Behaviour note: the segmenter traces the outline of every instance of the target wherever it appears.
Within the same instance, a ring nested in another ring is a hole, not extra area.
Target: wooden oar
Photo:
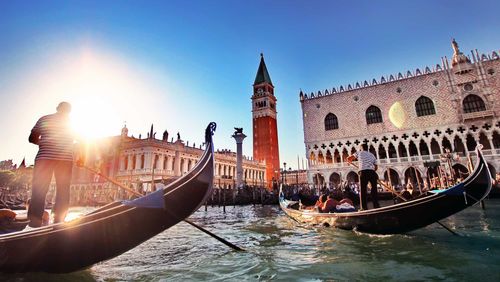
[[[77,163],[77,165],[86,169],[104,178],[108,181],[114,184],[128,192],[136,196],[140,197],[144,196],[143,194],[139,192],[127,187],[111,178],[103,174],[97,170],[87,166],[81,163]],[[205,229],[189,220],[185,219],[183,221],[211,236],[217,240],[221,242],[235,250],[240,251],[245,251],[245,250],[220,237]]]
[[[382,182],[378,179],[377,178],[377,183],[384,187],[391,192],[396,196],[403,200],[404,201],[408,201],[408,200],[404,198],[399,194],[391,187]],[[348,164],[349,164],[358,169],[360,168],[355,164],[348,162]],[[389,175],[388,176],[389,178]]]

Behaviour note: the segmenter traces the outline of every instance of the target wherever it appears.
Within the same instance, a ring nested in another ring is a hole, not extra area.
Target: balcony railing
[[[484,111],[468,113],[464,113],[463,115],[463,119],[464,121],[468,120],[481,118],[494,116],[494,114],[492,110],[488,110]]]
[[[421,160],[422,159],[418,156],[413,156],[411,157],[410,158],[410,162],[416,162]]]

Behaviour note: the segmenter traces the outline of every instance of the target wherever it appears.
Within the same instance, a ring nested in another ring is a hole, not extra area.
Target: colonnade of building
[[[443,162],[443,154],[450,152],[454,157],[452,164],[456,170],[463,171],[467,169],[469,155],[474,157],[476,145],[481,144],[483,148],[483,152],[493,174],[500,171],[500,122],[495,120],[478,125],[469,125],[459,124],[442,128],[432,128],[395,133],[361,139],[351,138],[325,144],[313,144],[308,152],[310,169],[308,176],[310,183],[322,183],[326,184],[346,180],[353,181],[356,177],[351,172],[355,173],[355,169],[347,164],[346,160],[347,156],[357,151],[361,143],[366,143],[370,150],[376,157],[381,168],[378,172],[380,179],[387,179],[388,172],[396,183],[407,183],[409,175],[425,178],[430,176],[426,163],[438,161]],[[332,176],[336,181],[331,181]]]
[[[118,175],[126,178],[128,176],[135,178],[141,176],[151,178],[153,173],[156,178],[177,176],[181,176],[193,168],[201,154],[201,149],[199,154],[193,155],[176,151],[168,154],[160,154],[153,152],[149,152],[127,153],[120,157],[119,170]],[[219,183],[225,187],[233,186],[233,183],[236,178],[236,159],[224,155],[226,154],[215,154],[215,167],[214,176],[216,187]],[[252,160],[245,159],[243,166],[243,179],[246,184],[251,185],[260,185],[265,183],[265,167],[264,165]]]

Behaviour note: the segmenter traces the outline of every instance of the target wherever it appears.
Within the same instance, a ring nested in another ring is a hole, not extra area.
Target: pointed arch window
[[[463,103],[463,107],[464,113],[468,113],[484,111],[486,110],[486,107],[484,102],[479,96],[472,94],[469,95],[464,98]]]
[[[429,98],[424,96],[420,96],[415,103],[415,107],[417,115],[418,117],[423,116],[432,115],[436,114],[434,105],[433,101]]]
[[[324,122],[325,124],[325,130],[331,130],[338,129],[338,127],[339,129],[338,120],[335,114],[331,113],[329,113],[325,118]]]
[[[366,120],[367,124],[383,123],[381,110],[377,107],[372,105],[366,110]]]

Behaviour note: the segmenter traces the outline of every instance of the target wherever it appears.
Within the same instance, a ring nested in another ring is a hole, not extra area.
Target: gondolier
[[[368,144],[360,144],[360,151],[355,153],[347,158],[347,161],[350,163],[356,159],[359,161],[359,167],[360,189],[360,204],[362,210],[368,210],[366,195],[368,182],[371,186],[371,197],[373,204],[374,208],[379,208],[378,197],[377,184],[378,176],[376,172],[377,166],[376,158],[373,154],[368,151]]]
[[[67,102],[61,102],[57,107],[57,113],[44,116],[39,119],[31,131],[29,138],[29,142],[39,146],[39,150],[35,159],[35,163],[33,177],[33,184],[31,202],[28,212],[28,216],[30,221],[29,226],[34,227],[40,227],[42,224],[42,217],[44,212],[46,195],[53,175],[55,176],[56,184],[56,200],[54,208],[54,222],[56,223],[64,221],[69,207],[70,194],[70,183],[72,175],[74,137],[70,128],[69,114],[71,111],[71,105]]]

